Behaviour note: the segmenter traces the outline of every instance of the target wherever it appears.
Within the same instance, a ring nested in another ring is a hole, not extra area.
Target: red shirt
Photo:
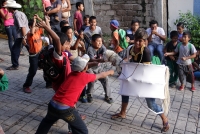
[[[91,82],[95,81],[96,77],[96,75],[95,74],[91,74],[83,72],[71,72],[68,76],[67,78],[61,85],[52,99],[60,103],[67,105],[71,107],[75,107],[74,106],[77,102],[79,98],[82,91],[86,85],[87,84],[90,82]]]
[[[63,57],[66,57],[66,64],[65,68],[63,72],[57,79],[52,82],[52,86],[55,91],[57,91],[62,83],[64,82],[71,71],[70,60],[69,62],[68,56],[66,52],[62,52],[62,56],[59,56],[54,50],[54,53],[52,59],[52,60],[59,69],[63,69]]]
[[[83,24],[83,20],[82,15],[80,11],[76,11],[74,15],[74,19],[77,19],[76,23],[76,27],[77,29],[75,30],[80,31]]]

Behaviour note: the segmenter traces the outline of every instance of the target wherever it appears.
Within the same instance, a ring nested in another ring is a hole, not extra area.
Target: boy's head
[[[90,26],[96,26],[97,24],[96,17],[94,16],[90,16],[89,20]]]
[[[133,30],[137,30],[139,28],[140,22],[138,19],[133,19],[131,22],[131,29]]]
[[[84,24],[87,25],[89,24],[89,20],[90,16],[89,15],[85,15],[83,21],[84,19]]]
[[[102,44],[102,38],[100,34],[94,34],[92,37],[92,46],[96,49],[97,49],[101,48]]]
[[[172,42],[177,42],[178,40],[178,36],[179,36],[177,31],[171,31],[170,33],[170,37]]]
[[[82,2],[77,2],[76,5],[77,10],[83,11],[84,10],[84,6]]]
[[[28,21],[28,24],[29,28],[32,28],[34,21],[35,20],[31,19]]]
[[[71,26],[65,26],[61,28],[61,32],[67,35],[67,37],[71,40],[73,37],[73,31]]]
[[[73,66],[71,66],[73,71],[82,72],[86,71],[88,67],[88,63],[90,59],[88,55],[86,54],[81,57],[79,57],[79,56],[74,59],[72,65]]]
[[[177,30],[179,34],[182,34],[184,29],[184,23],[183,22],[179,22],[177,25]]]
[[[191,33],[188,31],[184,31],[186,32],[183,32],[182,42],[184,43],[188,43],[191,38]]]
[[[65,26],[69,26],[69,25],[68,21],[64,20],[63,19],[60,23],[60,28],[64,27]]]
[[[149,23],[149,25],[151,29],[152,30],[156,30],[158,26],[158,22],[155,20],[151,20]]]
[[[62,52],[68,49],[70,46],[69,38],[66,36],[67,35],[61,32],[56,32],[56,33],[60,39],[61,44],[62,46],[61,45],[61,50]]]
[[[28,25],[31,30],[33,27],[34,20],[32,19],[31,18],[28,22]],[[37,26],[37,23],[35,26],[36,30],[40,27]]]
[[[110,23],[110,27],[111,31],[113,31],[119,28],[119,22],[116,20],[111,20]]]
[[[140,48],[146,46],[148,42],[147,41],[148,35],[146,31],[147,30],[142,29],[144,28],[139,28],[136,32],[134,36],[134,44],[136,48]]]

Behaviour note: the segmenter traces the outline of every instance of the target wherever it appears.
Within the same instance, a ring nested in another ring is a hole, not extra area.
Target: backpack
[[[123,47],[121,48],[126,49],[128,46],[129,45],[127,41],[126,40],[126,31],[122,30],[124,29],[119,29],[118,31],[120,38],[120,43],[119,41],[120,45],[119,43],[120,47]]]
[[[58,68],[54,62],[53,63],[52,58],[54,50],[54,48],[53,47],[49,48],[49,46],[47,46],[43,48],[39,55],[38,60],[38,67],[42,69],[43,69],[44,74],[45,78],[46,76],[48,80],[53,81],[57,79],[63,71],[65,69],[66,63],[66,57],[63,57],[63,67],[62,69]]]
[[[190,55],[192,52],[191,53],[192,49],[192,45],[189,41],[188,45],[189,51],[190,49]],[[181,44],[182,43],[180,43],[177,45],[179,51]],[[194,62],[194,59],[191,59],[192,63]]]

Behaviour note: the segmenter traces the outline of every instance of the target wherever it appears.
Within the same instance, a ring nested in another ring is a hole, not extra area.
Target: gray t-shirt
[[[176,53],[179,53],[178,60],[177,59],[177,64],[184,65],[188,65],[192,64],[192,63],[191,59],[185,60],[187,61],[182,60],[182,57],[187,57],[191,55],[192,55],[197,52],[197,51],[194,46],[194,45],[189,43],[185,46],[181,44],[183,43],[180,44],[182,45],[178,44],[175,50]]]
[[[22,12],[17,10],[14,12],[14,24],[16,28],[17,36],[17,38],[22,38],[23,37],[21,28],[24,27],[26,28],[26,35],[30,29],[29,29],[27,16]]]
[[[92,59],[99,59],[103,58],[103,54],[106,50],[106,48],[103,44],[102,47],[98,50],[96,51],[93,47],[89,47],[88,50],[88,54],[91,60]],[[95,73],[99,73],[103,71],[103,66],[102,68],[103,63],[101,63],[97,66],[93,66],[95,67],[89,68]]]
[[[57,12],[59,13],[54,13],[48,16],[50,16],[50,24],[52,25],[56,25],[60,23],[56,20],[55,21],[55,16],[58,16],[60,21],[62,20],[61,9],[60,7],[60,11]],[[56,8],[58,4],[59,5],[61,6],[62,4],[61,0],[57,0],[53,3],[51,3],[52,5],[51,4],[52,10]]]
[[[106,47],[103,45],[101,45],[103,46],[96,51],[91,45],[88,49],[88,54],[91,60],[92,59],[99,59],[103,57],[103,53],[106,51]]]
[[[90,30],[90,27],[88,27],[84,30],[84,34],[85,34],[91,39],[94,34],[98,34],[102,35],[102,31],[100,27],[98,26],[95,27],[97,28],[93,31]]]

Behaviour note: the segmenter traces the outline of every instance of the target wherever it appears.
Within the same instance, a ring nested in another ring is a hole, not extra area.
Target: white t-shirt
[[[152,36],[152,42],[158,44],[163,44],[163,42],[160,38],[160,37],[155,35],[154,33]],[[165,35],[164,29],[160,27],[157,27],[157,30],[156,30],[158,34],[163,35]],[[150,29],[152,28],[149,28],[145,31],[147,31],[148,36],[150,36],[152,30]]]
[[[94,34],[98,34],[102,35],[102,31],[100,27],[98,26],[95,27],[97,28],[93,31],[90,30],[90,27],[88,27],[84,30],[84,34],[86,34],[91,40],[91,38]]]

